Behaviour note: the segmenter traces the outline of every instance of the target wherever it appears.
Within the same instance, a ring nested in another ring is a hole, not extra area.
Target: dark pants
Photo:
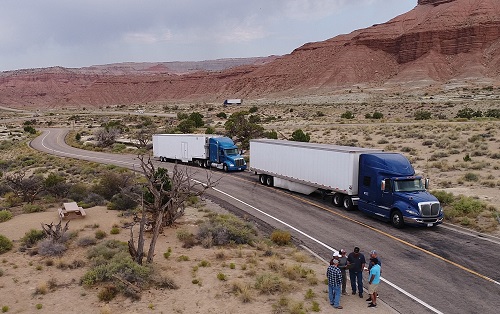
[[[342,293],[346,293],[346,284],[347,278],[346,271],[342,271]]]
[[[354,293],[356,293],[356,282],[357,284],[358,292],[359,294],[363,294],[363,275],[362,271],[357,272],[353,271],[349,271],[350,278],[352,291]]]

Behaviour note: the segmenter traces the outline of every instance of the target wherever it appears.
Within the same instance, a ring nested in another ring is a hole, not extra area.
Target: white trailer
[[[334,193],[352,196],[353,205],[357,204],[359,159],[360,154],[365,153],[381,152],[383,150],[312,143],[266,139],[250,140],[250,170],[258,174],[260,183],[265,185],[278,187],[305,194],[309,194],[317,190],[327,193]]]
[[[158,158],[162,161],[172,160],[176,160],[184,162],[191,162],[194,160],[204,160],[208,159],[208,140],[210,136],[199,134],[153,134],[153,156]]]

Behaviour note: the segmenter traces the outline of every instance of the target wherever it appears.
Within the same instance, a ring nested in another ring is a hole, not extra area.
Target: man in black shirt
[[[366,261],[364,255],[360,253],[359,247],[355,247],[353,252],[349,254],[347,259],[352,291],[352,294],[355,295],[358,290],[359,297],[363,299],[363,270],[365,267]]]

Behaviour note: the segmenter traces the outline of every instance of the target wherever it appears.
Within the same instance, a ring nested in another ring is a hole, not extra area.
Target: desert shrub
[[[291,240],[291,236],[290,232],[281,230],[274,230],[271,235],[270,238],[273,242],[279,245],[287,245],[289,244]]]
[[[341,117],[343,119],[354,119],[355,116],[354,115],[351,111],[347,111],[343,113],[342,112]]]
[[[173,250],[169,247],[166,253],[165,251],[163,255],[165,259],[168,259],[170,256],[172,251]]]
[[[80,246],[83,247],[92,246],[96,244],[97,242],[95,238],[89,237],[82,237],[84,238],[80,238],[77,243],[79,247]]]
[[[46,236],[45,232],[42,230],[31,229],[30,231],[26,232],[24,236],[21,239],[21,243],[25,246],[29,248],[33,247],[34,246],[41,240],[45,238]]]
[[[227,279],[227,275],[224,274],[220,272],[217,274],[217,279],[219,279],[221,281],[226,281]]]
[[[390,143],[385,139],[380,139],[380,140],[376,142],[379,144],[385,144]]]
[[[278,135],[276,131],[274,130],[270,130],[272,131],[265,131],[263,134],[263,135],[265,138],[274,139],[278,139]]]
[[[13,245],[12,241],[5,236],[4,235],[0,235],[0,254],[2,254],[12,249]]]
[[[98,297],[100,301],[108,302],[115,298],[119,291],[118,290],[116,286],[112,285],[107,285],[103,287],[102,287],[98,293]]]
[[[155,286],[161,288],[170,289],[174,290],[175,289],[179,289],[179,287],[175,282],[174,280],[170,278],[163,275],[155,275],[157,276],[153,276],[151,279]]]
[[[188,256],[184,255],[180,255],[177,259],[179,261],[188,261],[190,260]]]
[[[379,112],[377,112],[377,111],[373,113],[372,118],[375,119],[381,119],[383,118],[383,114]]]
[[[310,135],[309,133],[305,133],[300,129],[298,129],[293,132],[291,137],[290,140],[292,141],[305,142],[309,142],[310,140]]]
[[[320,312],[320,307],[318,302],[316,301],[312,301],[312,304],[311,311],[316,312]]]
[[[257,106],[253,106],[249,109],[249,113],[254,113],[258,111],[258,107]]]
[[[91,261],[93,266],[84,275],[81,279],[82,283],[87,286],[91,286],[99,282],[106,282],[112,280],[113,276],[115,275],[135,284],[140,286],[144,284],[149,280],[151,273],[151,268],[137,264],[131,258],[128,252],[128,245],[122,242],[110,240],[91,248],[87,254],[87,256]]]
[[[467,172],[464,176],[464,180],[467,181],[474,181],[474,182],[479,180],[479,175],[476,174],[471,172]]]
[[[432,196],[433,195],[438,199],[442,206],[443,205],[448,205],[452,203],[455,199],[454,195],[451,193],[445,191],[439,190],[435,191],[431,191]]]
[[[206,128],[204,133],[207,134],[215,134],[216,131],[215,128],[214,128],[210,126],[209,126]]]
[[[452,207],[460,216],[477,217],[478,214],[487,209],[487,205],[479,200],[472,198],[473,197],[460,196],[458,200],[451,204]]]
[[[4,222],[9,220],[13,217],[11,212],[7,210],[0,210],[0,222]]]
[[[273,293],[286,291],[285,285],[282,279],[278,275],[269,273],[264,273],[257,276],[255,284],[255,288],[263,294],[273,294]]]
[[[104,231],[99,229],[99,231],[98,229],[95,233],[95,238],[98,239],[102,239],[106,237],[107,235],[108,234]]]
[[[111,232],[110,230],[110,234],[119,234],[120,232],[120,228],[116,227],[112,227]]]
[[[256,234],[256,231],[252,225],[244,222],[233,215],[229,214],[222,215],[214,214],[210,216],[209,221],[201,224],[197,235],[198,239],[203,239],[209,236],[211,236],[214,245],[223,245],[231,243],[240,244],[248,244],[252,242]]]
[[[179,240],[183,243],[183,247],[185,248],[189,248],[193,247],[196,243],[196,239],[195,235],[188,231],[184,229],[182,229],[177,231],[177,239]]]
[[[9,311],[9,306],[2,306],[2,312],[4,313]]]
[[[49,239],[46,239],[38,244],[38,253],[43,256],[59,256],[63,254],[66,250],[66,246],[63,243],[55,242]]]
[[[220,112],[215,116],[222,119],[227,119],[227,114],[223,112]]]
[[[431,119],[431,112],[427,111],[419,110],[415,112],[414,115],[415,120],[427,120]]]
[[[46,210],[42,207],[42,206],[34,204],[25,204],[23,207],[23,212],[26,213],[31,213],[42,212]]]

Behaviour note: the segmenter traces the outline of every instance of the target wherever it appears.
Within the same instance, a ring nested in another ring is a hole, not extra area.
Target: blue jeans
[[[357,284],[358,292],[359,294],[363,294],[363,275],[362,271],[357,272],[351,271],[349,271],[350,278],[352,291],[354,293],[356,293],[356,282]]]
[[[328,285],[329,300],[331,305],[332,305],[335,307],[339,307],[340,305],[341,286],[334,286]]]

